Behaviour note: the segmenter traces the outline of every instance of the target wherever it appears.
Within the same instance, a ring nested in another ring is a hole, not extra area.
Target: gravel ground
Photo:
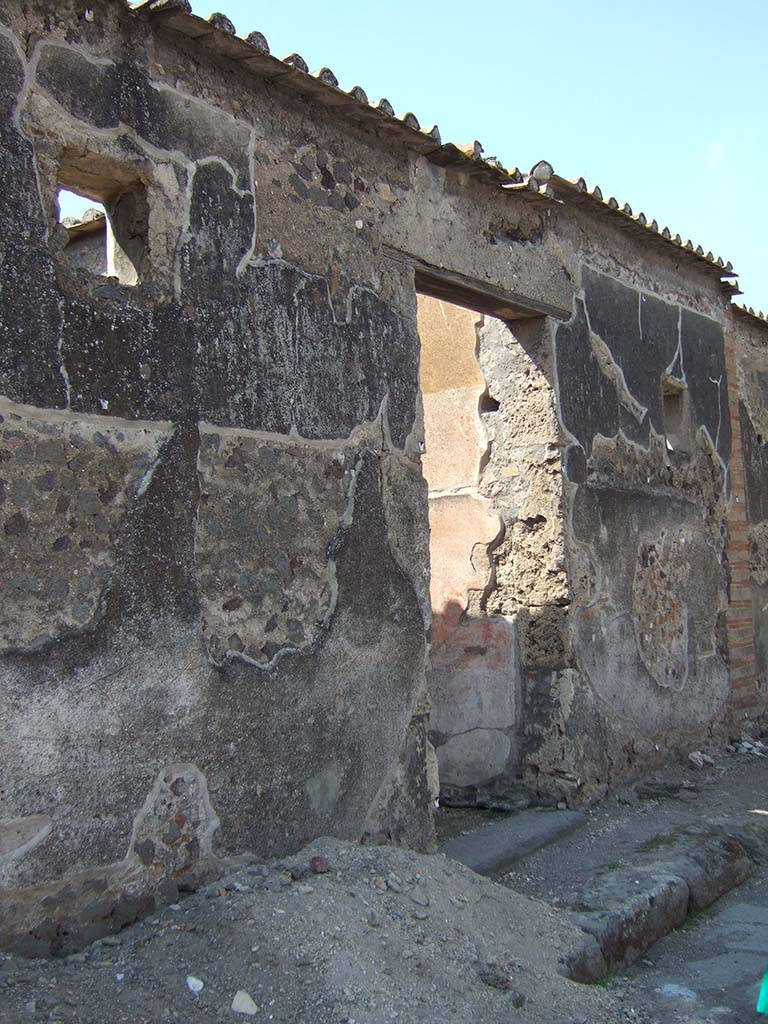
[[[113,937],[98,942],[84,952],[56,961],[6,959],[0,967],[0,1022],[53,1021],[104,1024],[251,1020],[262,1022],[314,1024],[381,1024],[390,1020],[408,1024],[483,1022],[487,1024],[622,1024],[643,1019],[627,1012],[608,990],[571,983],[558,973],[560,955],[578,941],[579,933],[558,911],[486,880],[441,856],[424,856],[396,848],[364,846],[323,838],[282,864],[249,866]],[[251,1013],[237,1013],[231,1007],[238,992],[238,1004]]]
[[[582,935],[557,907],[568,903],[597,872],[631,861],[634,849],[647,838],[704,817],[719,818],[768,805],[768,759],[729,754],[705,769],[674,768],[643,781],[590,813],[585,827],[529,857],[497,884],[440,855],[424,856],[403,850],[320,839],[288,860],[244,868],[142,922],[65,959],[41,962],[0,956],[0,1024],[54,1021],[81,1024],[158,1024],[254,1020],[279,1024],[468,1024],[645,1024],[689,1020],[690,1005],[670,1008],[652,971],[655,954],[631,974],[598,986],[578,985],[559,975],[560,958],[579,944]],[[669,938],[674,978],[687,983],[686,958],[691,942]],[[725,1007],[703,997],[698,1006],[702,1022]],[[462,815],[463,828],[488,818]]]

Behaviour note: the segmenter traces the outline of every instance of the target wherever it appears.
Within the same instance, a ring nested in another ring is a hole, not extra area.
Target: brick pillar
[[[744,468],[741,435],[736,341],[732,315],[729,309],[725,337],[725,356],[732,441],[730,465],[730,480],[731,490],[727,520],[729,532],[727,551],[731,577],[727,615],[727,625],[731,675],[731,703],[734,725],[749,718],[749,711],[758,705],[754,640],[754,628],[752,595],[749,571],[749,547]]]

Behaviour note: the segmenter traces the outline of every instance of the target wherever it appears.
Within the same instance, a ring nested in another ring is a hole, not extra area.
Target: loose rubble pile
[[[583,1021],[626,1022],[609,991],[572,982],[561,975],[561,958],[583,935],[561,912],[508,890],[439,855],[429,857],[396,848],[364,846],[323,838],[283,863],[249,866],[130,928],[60,961],[5,959],[0,966],[0,1021],[4,1024],[51,1021],[91,1024],[151,1024],[247,1020],[301,1024],[432,1024],[462,1024],[474,1020],[490,1024],[579,1024]]]
[[[760,740],[744,735],[738,742],[725,745],[725,751],[730,754],[746,754],[755,757],[765,757],[768,753],[768,747]],[[691,766],[697,769],[715,766],[715,760],[709,754],[696,750],[689,753],[688,761]]]
[[[725,749],[730,753],[750,754],[757,757],[765,757],[768,753],[768,747],[760,740],[753,739],[748,736],[743,736],[739,742],[734,745],[730,744]]]

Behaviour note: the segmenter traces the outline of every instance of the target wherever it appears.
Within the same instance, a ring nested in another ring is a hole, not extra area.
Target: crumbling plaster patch
[[[122,522],[132,502],[144,492],[173,429],[169,423],[128,422],[106,417],[79,416],[22,406],[0,397],[0,511],[4,541],[0,558],[0,588],[5,595],[0,607],[0,649],[7,651],[38,650],[57,637],[89,627],[98,619],[114,566]]]
[[[7,886],[0,891],[0,945],[32,956],[65,955],[100,937],[118,930],[162,904],[175,901],[180,891],[194,889],[223,866],[211,847],[219,822],[209,797],[206,779],[194,764],[170,764],[160,772],[135,819],[128,850],[121,861],[68,873],[66,877],[42,887],[16,888]],[[51,827],[39,840],[44,841]]]
[[[198,464],[200,496],[195,545],[195,553],[203,617],[203,628],[212,658],[218,663],[235,656],[261,667],[270,667],[279,655],[311,646],[332,615],[337,593],[334,554],[340,531],[352,521],[355,481],[361,455],[359,449],[293,442],[271,443],[255,435],[201,424]]]
[[[632,617],[636,640],[642,661],[659,686],[682,690],[688,678],[688,612],[686,597],[689,575],[685,533],[681,530],[669,534],[663,529],[657,537],[639,542],[633,587]]]
[[[749,562],[750,576],[758,586],[768,586],[768,519],[749,525],[750,560]]]

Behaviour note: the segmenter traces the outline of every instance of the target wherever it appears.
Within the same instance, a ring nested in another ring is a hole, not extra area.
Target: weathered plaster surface
[[[212,838],[219,824],[209,798],[205,779],[193,764],[172,764],[160,772],[135,820],[128,850],[123,859],[112,864],[77,871],[40,889],[4,888],[0,891],[0,947],[14,946],[27,956],[66,954],[109,931],[117,930],[163,903],[177,899],[179,892],[195,888],[220,868],[212,851]],[[39,816],[12,825],[20,839],[25,824],[29,831],[40,826]],[[9,826],[0,821],[0,836],[8,833]],[[50,819],[44,819],[46,829],[51,829]],[[18,926],[19,919],[24,921],[23,931]]]
[[[670,536],[663,530],[653,542],[640,542],[633,584],[632,604],[635,638],[643,664],[658,685],[679,690],[684,689],[688,675],[688,609],[686,600],[690,570],[685,532],[681,530]]]
[[[430,846],[432,834],[427,778],[425,659],[429,620],[426,499],[419,461],[422,433],[412,279],[404,268],[382,266],[381,244],[356,228],[353,207],[307,201],[271,196],[284,169],[278,154],[307,145],[304,115],[266,83],[256,103],[252,83],[189,55],[187,42],[162,34],[117,1],[96,5],[91,23],[73,3],[46,10],[13,3],[0,20],[0,156],[3,178],[16,184],[0,196],[2,283],[0,369],[4,560],[0,583],[8,592],[0,625],[0,716],[6,725],[0,760],[3,943],[32,953],[63,952],[121,925],[219,869],[223,857],[284,852],[323,832]],[[68,234],[57,222],[57,187],[101,188],[109,181],[147,196],[146,247],[137,284],[130,286],[67,257]],[[360,165],[376,211],[390,208],[375,182],[383,146],[364,140],[348,157]],[[195,766],[186,782],[195,811],[164,777],[169,765]],[[316,138],[337,132],[322,114]]]
[[[204,632],[214,661],[236,656],[267,667],[281,652],[296,651],[311,645],[332,614],[337,594],[333,553],[342,528],[351,522],[355,477],[360,464],[360,452],[353,449],[269,444],[250,434],[203,426],[197,466],[201,489],[195,543],[195,557],[199,582]]]
[[[570,662],[581,674],[582,684],[569,698],[569,711],[564,720],[565,747],[580,743],[577,735],[589,720],[592,740],[602,732],[601,742],[582,745],[575,769],[543,771],[547,760],[530,754],[535,773],[530,782],[544,792],[551,785],[576,800],[590,800],[604,792],[606,785],[670,748],[682,750],[723,726],[730,691],[724,618],[727,600],[725,554],[727,462],[731,451],[721,322],[586,266],[582,271],[583,299],[577,299],[573,319],[556,331],[557,386],[562,430],[570,443],[565,455],[567,543],[573,592],[569,614]],[[670,450],[662,403],[663,381],[672,377],[687,392],[688,451]],[[563,756],[551,734],[541,746],[554,761]]]

